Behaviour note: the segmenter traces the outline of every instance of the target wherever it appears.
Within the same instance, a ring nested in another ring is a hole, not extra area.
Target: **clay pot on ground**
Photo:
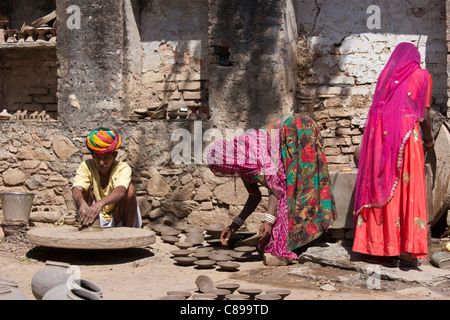
[[[174,259],[177,263],[178,265],[185,266],[190,266],[197,262],[197,258],[191,257],[187,256],[189,257],[175,257]]]
[[[223,283],[221,284],[217,284],[215,287],[218,289],[224,289],[229,290],[232,294],[241,286],[237,283]]]
[[[291,291],[286,289],[269,289],[265,291],[268,294],[277,295],[281,297],[281,300],[284,300],[290,293],[291,295]]]
[[[216,263],[216,261],[215,260],[203,259],[202,260],[198,260],[194,262],[197,268],[202,269],[208,269],[213,268]]]
[[[0,279],[0,301],[3,300],[28,300],[24,294],[18,289],[18,283],[14,281],[4,279]]]
[[[188,118],[188,120],[197,120],[199,118],[197,114],[197,110],[199,109],[199,106],[187,106],[191,111],[191,113]]]
[[[7,36],[6,43],[17,43],[16,34],[16,30],[12,29],[8,29],[10,30],[5,30],[4,32]]]
[[[250,296],[249,295],[239,294],[228,294],[230,295],[226,295],[225,298],[227,300],[249,300],[250,298]]]
[[[250,296],[250,300],[254,300],[256,296],[256,295],[261,294],[262,290],[261,289],[243,288],[239,288],[237,291],[241,294],[249,295]]]
[[[212,239],[216,239],[220,238],[220,236],[225,227],[223,224],[219,223],[213,223],[215,224],[211,224],[206,227],[205,230],[206,231],[208,235],[210,235]]]
[[[211,290],[215,288],[215,286],[213,280],[207,276],[203,275],[201,275],[196,278],[195,282],[197,286],[199,291],[205,293],[209,290]]]
[[[181,296],[185,298],[183,299],[186,299],[190,297],[191,295],[191,293],[187,291],[182,291],[172,290],[174,291],[169,291],[165,293],[170,296],[170,295],[175,296]]]
[[[87,280],[83,279],[76,279],[76,280],[65,283],[57,286],[51,289],[43,296],[42,300],[103,300],[103,292],[101,288],[95,284]]]
[[[228,295],[232,293],[228,290],[222,289],[211,289],[206,292],[209,294],[213,294],[217,295],[217,300],[223,300],[227,294]]]
[[[227,271],[236,271],[241,266],[238,263],[226,261],[224,262],[217,262],[217,265],[222,269],[220,270]]]
[[[260,295],[256,295],[255,298],[257,300],[281,300],[281,297],[279,295],[271,294],[258,294]]]
[[[37,300],[41,300],[48,291],[53,288],[62,284],[66,283],[70,276],[72,276],[72,272],[70,268],[70,264],[61,262],[47,261],[44,267],[35,273],[32,279],[31,284],[32,293]]]

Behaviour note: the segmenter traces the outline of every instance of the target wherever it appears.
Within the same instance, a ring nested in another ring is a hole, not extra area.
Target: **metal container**
[[[35,193],[17,192],[5,192],[0,194],[1,202],[5,221],[28,221],[30,216],[32,204]]]

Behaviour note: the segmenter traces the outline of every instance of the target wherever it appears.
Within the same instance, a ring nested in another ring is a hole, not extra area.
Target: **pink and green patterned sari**
[[[331,183],[326,161],[323,145],[319,130],[314,120],[307,115],[292,115],[283,119],[279,127],[276,141],[272,141],[264,127],[239,136],[231,141],[220,140],[214,143],[209,150],[207,160],[210,168],[214,174],[218,176],[241,177],[244,181],[261,184],[281,192],[278,198],[277,207],[278,218],[272,229],[272,236],[269,242],[260,246],[263,250],[276,256],[296,259],[297,255],[293,251],[305,245],[318,238],[330,226],[336,215],[334,200],[331,190]]]

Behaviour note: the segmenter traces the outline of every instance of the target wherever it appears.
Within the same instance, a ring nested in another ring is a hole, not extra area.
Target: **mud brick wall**
[[[46,111],[52,118],[56,119],[58,109],[56,96],[58,79],[57,72],[56,48],[9,48],[0,50],[0,108],[6,109],[11,113],[26,110],[29,114],[39,111]]]

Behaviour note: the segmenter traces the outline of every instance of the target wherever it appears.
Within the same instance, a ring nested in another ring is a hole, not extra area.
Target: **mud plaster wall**
[[[447,63],[445,2],[437,0],[424,2],[417,0],[402,1],[402,5],[388,1],[327,1],[299,0],[293,2],[296,14],[298,33],[298,79],[297,101],[301,109],[315,112],[314,116],[321,126],[326,148],[327,159],[332,169],[351,163],[354,150],[360,143],[368,110],[370,106],[378,76],[397,44],[404,41],[416,44],[421,35],[419,50],[422,56],[422,67],[426,67],[433,77],[433,108],[437,111],[445,114],[447,109],[447,72],[445,67]],[[379,7],[380,27],[375,29],[368,29],[367,20],[374,12],[367,13],[368,7],[375,4]]]
[[[156,221],[184,219],[203,226],[214,221],[229,223],[230,218],[238,214],[246,199],[246,192],[241,183],[237,184],[238,197],[234,197],[234,180],[213,177],[204,164],[173,165],[170,154],[179,140],[172,141],[172,134],[176,129],[194,134],[204,148],[203,134],[207,129],[255,128],[298,107],[314,114],[325,138],[327,157],[332,168],[351,165],[351,154],[360,141],[377,74],[399,40],[410,40],[409,32],[427,35],[427,42],[420,47],[435,79],[435,102],[437,106],[446,101],[446,78],[442,75],[441,41],[445,45],[445,18],[439,1],[427,8],[427,15],[415,22],[407,10],[401,11],[386,4],[382,11],[386,10],[399,24],[396,28],[386,20],[382,30],[368,31],[366,25],[368,3],[321,1],[200,1],[169,8],[168,1],[150,1],[114,0],[109,1],[57,0],[58,31],[57,60],[59,66],[57,97],[60,120],[48,123],[28,122],[1,123],[1,143],[5,146],[0,153],[0,190],[23,190],[36,192],[35,207],[37,212],[58,211],[56,221],[43,214],[36,218],[55,222],[73,208],[70,193],[71,182],[79,162],[89,156],[83,141],[90,130],[100,125],[114,128],[121,133],[124,143],[119,156],[133,167],[133,180],[144,217]],[[128,121],[128,116],[135,109],[167,101],[173,109],[189,103],[209,103],[212,119],[203,122],[177,121]],[[81,29],[69,30],[66,26],[68,5],[79,5],[81,12]],[[262,203],[248,223],[257,228],[267,206],[267,192],[262,189],[264,196]],[[225,57],[231,64],[224,66],[219,63]],[[159,14],[168,18],[153,21]],[[187,8],[189,20],[180,8]]]

